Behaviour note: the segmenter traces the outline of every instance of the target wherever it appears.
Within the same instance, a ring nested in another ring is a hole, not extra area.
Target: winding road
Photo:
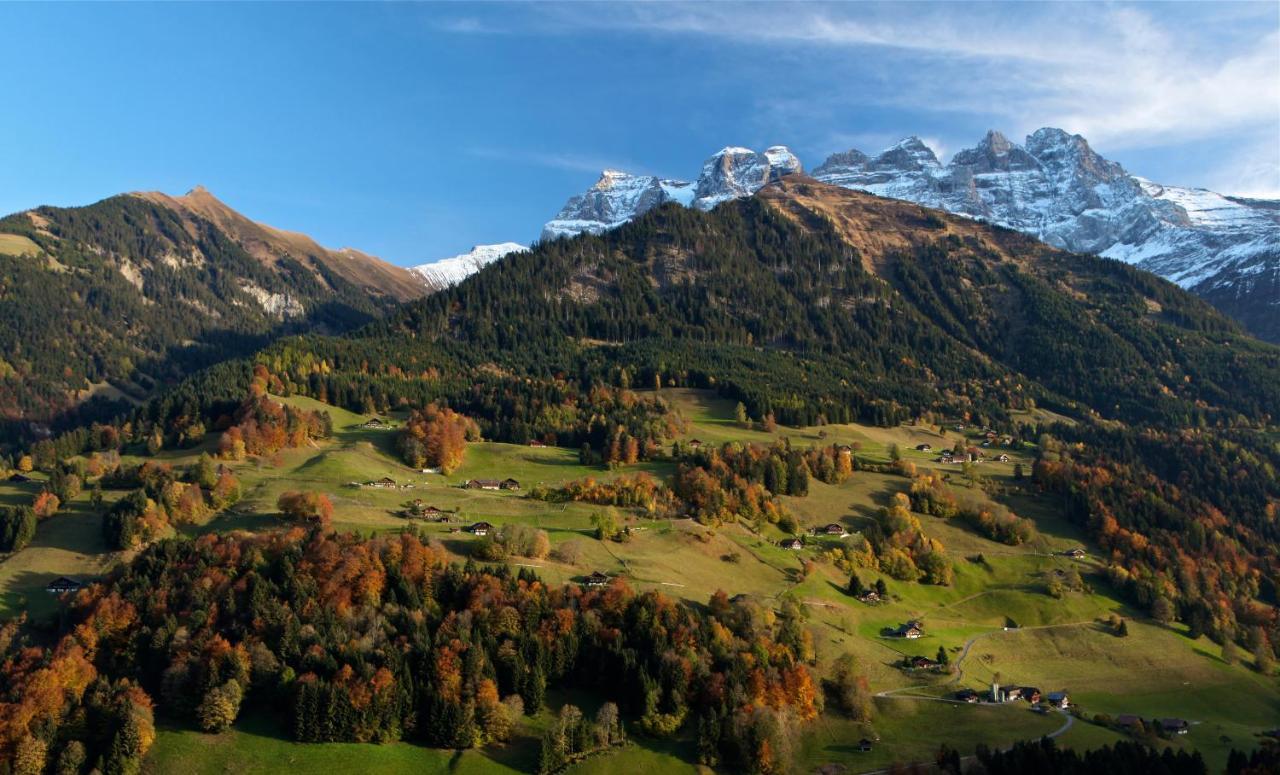
[[[969,656],[972,646],[980,639],[1007,633],[1068,627],[1075,627],[1093,624],[1093,620],[1007,629],[994,630],[973,636],[964,643],[960,654],[955,661],[955,673],[952,678],[940,686],[952,686],[963,679],[963,661]],[[903,687],[877,692],[874,697],[888,699],[930,701],[957,704],[968,704],[963,701],[944,697],[907,693],[918,687]],[[1062,725],[1042,737],[1057,738],[1069,731],[1074,726],[1075,717],[1064,710],[1054,709],[1064,717]],[[887,768],[863,772],[859,775],[885,775],[892,770]],[[973,761],[975,756],[962,757],[962,761]]]

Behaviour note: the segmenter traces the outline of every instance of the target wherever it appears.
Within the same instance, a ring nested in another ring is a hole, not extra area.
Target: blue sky
[[[0,117],[0,212],[42,204],[81,205],[121,191],[153,189],[179,194],[199,183],[251,218],[310,234],[326,245],[358,247],[403,265],[428,261],[488,242],[531,240],[568,197],[592,184],[603,166],[693,179],[705,157],[725,145],[789,144],[810,168],[832,152],[855,147],[872,153],[909,134],[920,135],[945,158],[997,127],[1016,140],[1045,124],[1084,134],[1099,151],[1141,175],[1166,183],[1209,187],[1227,193],[1280,195],[1280,3],[1248,4],[725,4],[271,4],[0,4],[0,63],[7,105]]]

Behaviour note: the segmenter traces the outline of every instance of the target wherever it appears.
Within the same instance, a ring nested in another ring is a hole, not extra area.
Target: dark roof
[[[494,528],[492,524],[484,521],[474,523],[471,527],[470,530],[474,531],[482,529],[487,530]]]
[[[53,580],[46,585],[46,590],[76,590],[82,587],[82,583],[74,579],[63,576]]]
[[[595,571],[589,575],[585,579],[586,584],[602,584],[608,582],[609,576],[599,571]]]

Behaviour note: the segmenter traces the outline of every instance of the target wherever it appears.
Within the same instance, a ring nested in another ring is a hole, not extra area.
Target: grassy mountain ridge
[[[311,330],[343,332],[375,318],[412,293],[408,273],[357,253],[325,251],[307,238],[256,225],[201,190],[177,199],[155,194],[118,196],[81,208],[42,207],[0,219],[0,410],[12,429],[25,421],[46,422],[60,417],[91,395],[146,397],[157,383],[170,382],[216,360],[249,354],[281,334]]]

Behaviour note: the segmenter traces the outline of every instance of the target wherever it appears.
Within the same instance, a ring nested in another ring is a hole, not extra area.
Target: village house
[[[364,486],[378,488],[395,488],[399,486],[397,482],[389,477],[384,477],[378,480],[366,482]]]
[[[421,474],[434,475],[438,475],[442,474],[442,469],[439,467],[428,467],[421,469]]]
[[[46,591],[51,594],[60,594],[77,591],[82,588],[83,584],[76,580],[63,576],[53,580],[46,585]]]
[[[690,448],[695,450],[700,448],[703,443],[700,439],[694,438],[688,442]]]
[[[1114,718],[1115,724],[1123,729],[1130,730],[1142,725],[1142,718],[1133,714],[1122,714]]]
[[[1042,698],[1040,690],[1035,687],[1021,687],[1021,698],[1030,703],[1035,704],[1040,702]]]
[[[830,523],[824,526],[813,528],[813,534],[839,537],[843,537],[849,535],[843,526],[837,523]]]
[[[923,444],[919,444],[914,448],[918,451],[925,452],[930,452],[932,449],[932,445],[925,443],[921,443]]]
[[[1074,559],[1083,559],[1087,556],[1085,550],[1077,547],[1063,552],[1064,556]]]
[[[1052,692],[1047,695],[1046,700],[1051,706],[1062,709],[1066,709],[1070,707],[1068,692],[1062,691],[1058,692]]]
[[[967,703],[976,703],[980,702],[980,696],[978,692],[971,688],[966,688],[956,692],[954,697],[958,700]]]
[[[783,539],[779,544],[781,548],[792,550],[800,550],[804,548],[804,545],[802,540],[798,538],[792,538],[788,539]]]
[[[609,581],[609,576],[599,571],[594,571],[584,579],[583,586],[592,587],[602,587],[607,585]]]
[[[1008,455],[1001,453],[996,459],[1000,462],[1009,462],[1010,459]]]
[[[487,536],[488,534],[493,528],[493,524],[483,521],[475,523],[468,529],[472,534],[478,536]]]
[[[923,624],[916,620],[912,620],[898,627],[893,633],[894,637],[909,639],[917,639],[923,636]]]
[[[1164,734],[1185,735],[1189,733],[1189,724],[1186,720],[1175,718],[1164,718],[1159,720],[1160,729]]]
[[[518,481],[512,478],[508,478],[501,481],[499,485],[501,490],[517,491],[521,489],[520,484]]]
[[[375,417],[368,420],[361,425],[362,428],[371,429],[387,429],[391,427],[389,422],[384,421],[379,418]]]
[[[908,663],[911,669],[918,670],[930,670],[940,667],[941,663],[927,657],[921,656],[913,656],[908,659]]]
[[[1020,687],[1009,687],[1003,690],[1003,701],[1007,702],[1011,702],[1019,700],[1023,698],[1023,689]]]
[[[546,443],[540,440],[533,439],[528,442],[528,446],[532,448],[543,448],[548,447]]]
[[[874,590],[868,590],[858,597],[859,601],[865,604],[878,604],[881,599],[879,594]]]
[[[468,489],[494,490],[498,490],[502,489],[502,483],[496,479],[471,479],[466,482],[464,487]]]

